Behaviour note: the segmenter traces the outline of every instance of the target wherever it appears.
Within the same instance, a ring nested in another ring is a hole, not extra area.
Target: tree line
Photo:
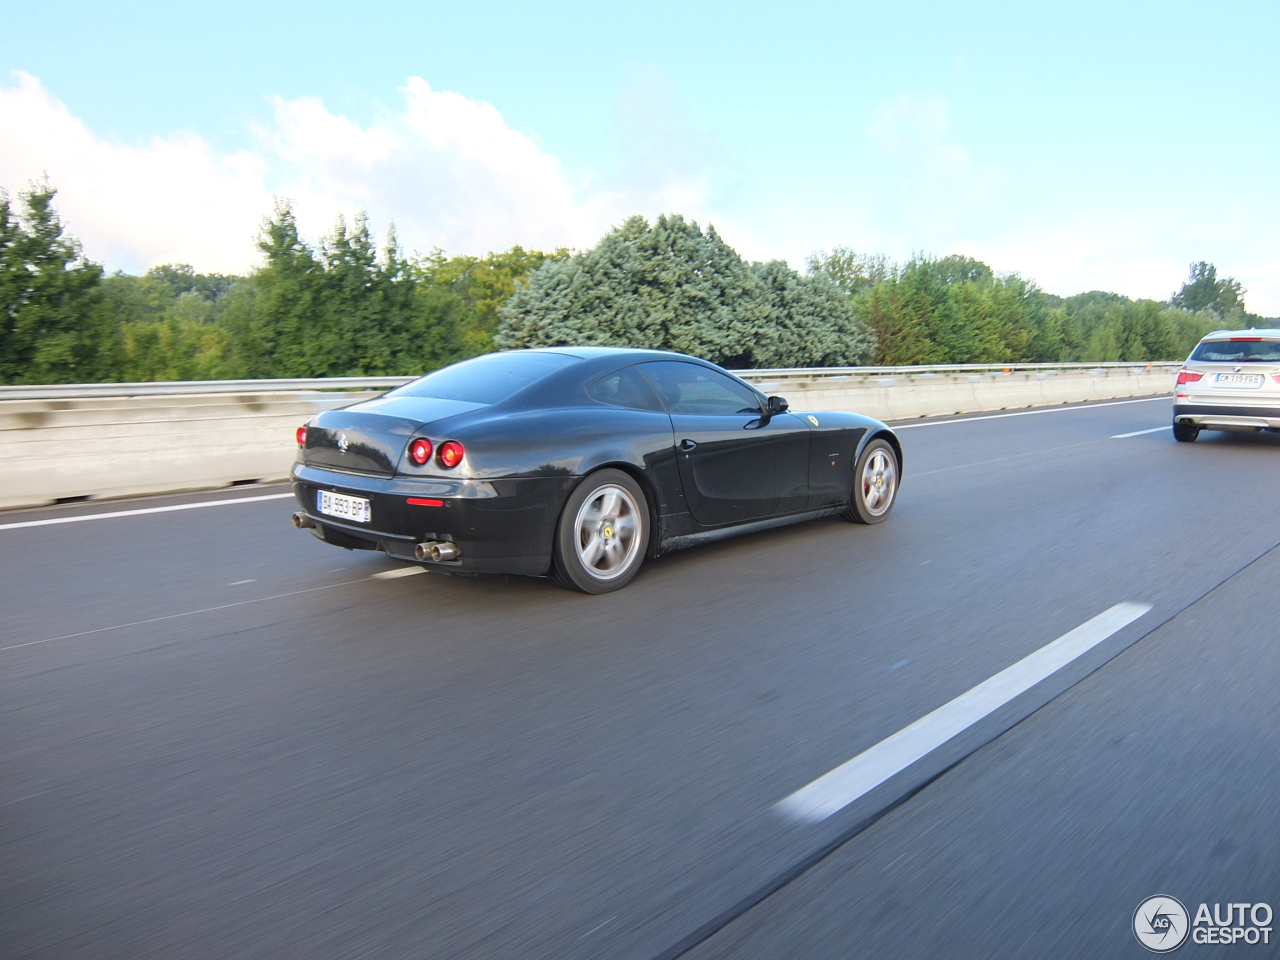
[[[1063,298],[966,256],[914,257],[902,264],[840,247],[811,256],[800,273],[781,261],[747,263],[714,231],[675,215],[631,217],[587,251],[535,251],[517,247],[483,256],[405,255],[392,232],[377,244],[364,217],[337,226],[314,246],[302,239],[291,207],[281,203],[263,223],[257,242],[262,264],[247,275],[202,274],[185,265],[159,265],[140,276],[104,272],[64,230],[54,207],[54,188],[38,183],[15,200],[0,192],[0,384],[419,374],[497,348],[575,344],[631,345],[688,352],[734,368],[759,367],[1182,359],[1211,328],[1263,325],[1265,320],[1247,312],[1240,283],[1199,262],[1170,301],[1138,300],[1098,291]]]

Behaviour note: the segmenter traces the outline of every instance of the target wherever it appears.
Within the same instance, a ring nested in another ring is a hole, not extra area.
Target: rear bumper
[[[1184,402],[1174,403],[1173,419],[1190,421],[1205,429],[1243,430],[1280,429],[1280,405],[1204,404]]]
[[[549,570],[553,532],[562,506],[578,478],[560,477],[511,478],[486,481],[363,477],[298,464],[293,471],[293,492],[302,511],[315,522],[314,534],[332,544],[355,549],[378,549],[398,559],[419,563],[414,554],[415,545],[426,540],[457,543],[462,553],[460,560],[445,562],[422,561],[422,565],[443,570],[541,576]],[[321,489],[370,499],[372,520],[369,526],[320,514],[317,494]],[[408,498],[440,500],[441,506],[409,505]]]

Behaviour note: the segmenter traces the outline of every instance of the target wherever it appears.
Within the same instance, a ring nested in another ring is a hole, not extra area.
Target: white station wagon
[[[1247,431],[1280,430],[1280,330],[1275,329],[1218,330],[1205,336],[1195,348],[1178,375],[1173,410],[1173,433],[1178,441],[1193,442],[1202,429]]]

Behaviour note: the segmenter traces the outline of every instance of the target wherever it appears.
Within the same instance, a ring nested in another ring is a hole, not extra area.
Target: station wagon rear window
[[[565,354],[539,351],[492,354],[465,361],[437,371],[389,392],[386,396],[428,397],[482,404],[493,404],[501,402],[520,390],[567,366],[580,362],[580,358]]]
[[[1190,361],[1213,362],[1280,362],[1280,341],[1274,340],[1239,338],[1240,339],[1205,341],[1200,343],[1190,357]]]

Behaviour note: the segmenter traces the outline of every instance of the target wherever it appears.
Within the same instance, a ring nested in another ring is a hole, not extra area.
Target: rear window
[[[1280,362],[1280,341],[1256,339],[1231,339],[1200,342],[1190,357],[1191,361],[1216,362]]]
[[[565,354],[546,352],[513,352],[487,355],[462,362],[435,372],[389,392],[387,396],[427,397],[483,404],[497,404],[520,390],[563,368],[579,362],[579,358]]]

